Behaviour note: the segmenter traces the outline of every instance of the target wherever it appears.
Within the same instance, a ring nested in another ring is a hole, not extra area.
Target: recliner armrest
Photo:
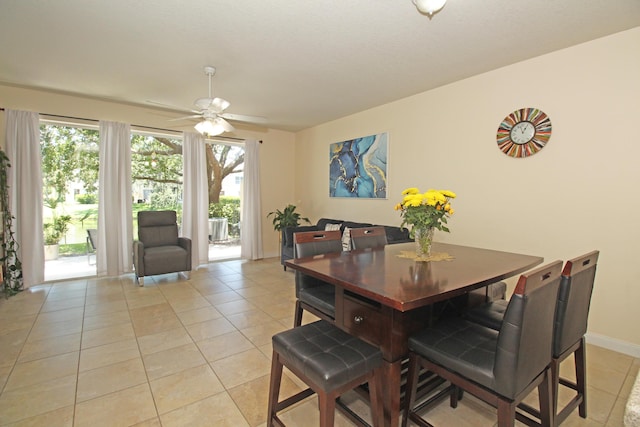
[[[187,263],[189,268],[188,271],[192,271],[192,242],[190,238],[184,237],[179,237],[178,240],[178,245],[183,248],[187,251]]]
[[[144,253],[144,245],[141,241],[135,240],[133,243],[133,262],[136,276],[141,277],[145,276],[143,259]]]

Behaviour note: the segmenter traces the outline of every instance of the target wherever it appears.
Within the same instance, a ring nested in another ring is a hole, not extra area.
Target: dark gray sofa
[[[315,225],[292,227],[286,227],[282,230],[281,247],[281,263],[286,271],[285,261],[293,258],[293,235],[295,232],[314,231],[324,231],[327,224],[340,224],[340,231],[343,232],[345,228],[358,228],[374,226],[376,224],[347,221],[336,219],[320,218]],[[409,230],[405,228],[401,228],[396,226],[390,226],[382,225],[385,229],[388,244],[394,244],[414,241],[409,236]]]

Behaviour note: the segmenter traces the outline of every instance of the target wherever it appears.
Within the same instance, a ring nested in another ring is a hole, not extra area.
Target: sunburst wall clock
[[[500,150],[508,156],[519,158],[532,156],[544,148],[551,136],[552,130],[551,120],[544,112],[536,108],[523,108],[513,112],[504,118],[497,131],[497,143]]]

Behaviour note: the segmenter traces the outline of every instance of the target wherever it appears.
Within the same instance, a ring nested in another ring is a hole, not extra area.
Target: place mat
[[[454,257],[445,252],[431,252],[430,256],[426,256],[419,257],[415,251],[401,251],[398,257],[412,259],[416,261],[424,262],[437,261],[450,261],[454,259]]]

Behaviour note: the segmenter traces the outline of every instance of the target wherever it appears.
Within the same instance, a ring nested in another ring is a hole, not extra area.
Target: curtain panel
[[[244,181],[242,203],[241,232],[241,257],[247,259],[255,260],[263,258],[262,238],[261,223],[262,225],[261,205],[260,166],[259,150],[260,144],[257,140],[245,140]]]
[[[183,195],[182,228],[181,235],[192,239],[192,268],[196,270],[199,265],[208,264],[208,250],[209,246],[208,237],[208,194],[207,169],[205,147],[205,139],[201,134],[192,132],[184,132],[183,137]]]
[[[15,218],[13,225],[15,238],[19,245],[18,256],[22,263],[23,271],[23,284],[25,288],[44,282],[44,247],[42,214],[43,210],[41,154],[40,143],[39,114],[34,112],[6,110],[6,151],[11,164],[8,173],[9,196],[11,213]]]
[[[96,250],[97,272],[98,276],[115,276],[132,272],[132,247],[133,243],[132,228],[132,192],[131,169],[131,133],[129,124],[104,121],[100,121],[99,176],[99,198],[97,252]]]

